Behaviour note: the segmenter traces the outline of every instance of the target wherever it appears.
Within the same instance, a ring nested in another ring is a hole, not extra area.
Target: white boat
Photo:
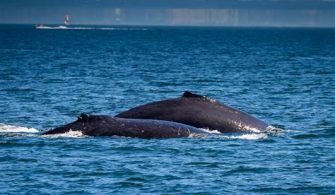
[[[42,24],[38,24],[36,25],[36,29],[67,29],[69,24],[70,24],[70,19],[69,15],[65,15],[64,24],[65,25],[55,26],[46,26]]]

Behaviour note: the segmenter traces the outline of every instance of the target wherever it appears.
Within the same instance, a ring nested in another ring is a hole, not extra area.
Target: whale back
[[[211,130],[217,130],[224,133],[229,132],[254,131],[266,131],[268,124],[246,113],[225,105],[208,97],[185,91],[181,97],[177,98],[154,102],[136,107],[116,115],[116,117],[125,118],[152,119],[167,120],[181,123],[200,128],[203,128]]]
[[[167,121],[152,120],[134,119],[127,119],[119,118],[103,115],[93,115],[81,114],[76,121],[68,124],[48,131],[42,134],[46,135],[51,134],[59,134],[66,133],[70,131],[81,131],[84,135],[95,136],[118,136],[127,137],[150,138],[166,138],[183,137],[187,137],[194,134],[195,135],[206,134],[206,132],[197,128],[183,124]]]

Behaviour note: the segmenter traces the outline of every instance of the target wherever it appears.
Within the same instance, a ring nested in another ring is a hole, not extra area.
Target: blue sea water
[[[32,26],[18,25],[0,25],[0,194],[15,194],[19,193],[36,194],[144,194],[259,194],[335,194],[335,29],[271,28],[122,27],[93,27],[66,29],[36,29]],[[87,137],[75,134],[56,136],[40,136],[39,132],[73,121],[81,113],[114,115],[129,108],[153,101],[180,96],[186,90],[205,95],[251,114],[276,127],[284,129],[282,133],[268,134],[257,133],[246,135],[237,134],[221,135],[204,138],[151,139],[96,137]]]

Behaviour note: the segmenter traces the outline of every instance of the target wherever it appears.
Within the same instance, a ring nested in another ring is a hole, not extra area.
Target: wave
[[[143,31],[148,29],[146,28],[137,28],[117,27],[76,27],[58,26],[43,26],[39,27],[36,27],[36,29],[53,30],[112,30],[119,31],[123,30],[128,31],[134,30],[136,31],[143,30]]]
[[[38,133],[39,131],[37,129],[33,128],[17,126],[4,124],[0,123],[0,133]]]

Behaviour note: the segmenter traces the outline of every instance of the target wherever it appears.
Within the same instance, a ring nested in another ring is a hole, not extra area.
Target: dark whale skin
[[[152,119],[172,121],[189,125],[199,128],[202,128],[212,130],[217,130],[223,133],[246,132],[265,132],[270,126],[264,122],[246,113],[225,105],[215,100],[213,100],[207,97],[191,93],[187,91],[185,91],[182,97],[150,103],[130,109],[115,116],[115,117],[141,119]]]
[[[169,138],[188,137],[194,135],[206,134],[206,132],[200,129],[190,126],[174,122],[157,120],[129,119],[118,118],[109,116],[101,115],[91,115],[81,114],[81,116],[75,121],[66,125],[44,132],[43,135],[58,134],[65,133],[71,131],[81,131],[84,135],[95,136],[120,136],[124,137],[145,138],[149,139],[152,138]]]

